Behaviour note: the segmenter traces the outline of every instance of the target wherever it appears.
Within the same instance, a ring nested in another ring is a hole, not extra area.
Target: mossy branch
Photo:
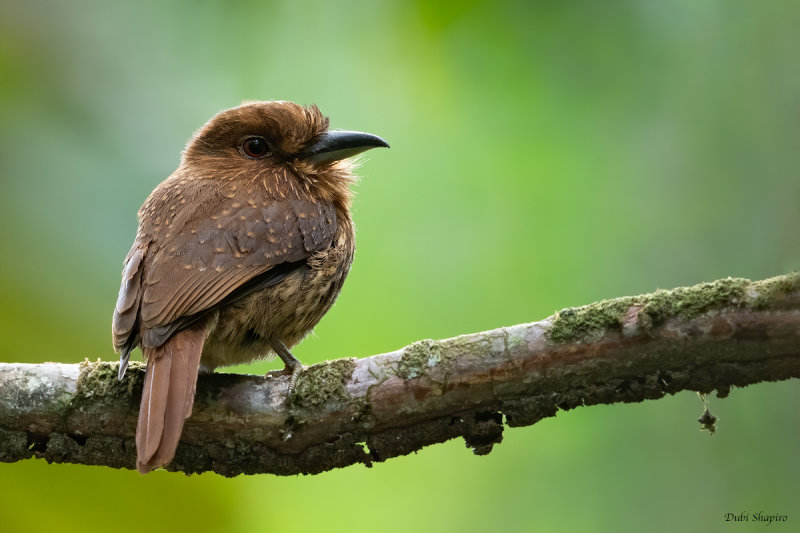
[[[292,395],[287,397],[287,378],[222,374],[200,376],[193,414],[188,420],[175,458],[168,469],[189,473],[212,471],[228,476],[269,472],[279,474],[315,473],[356,463],[370,464],[460,436],[476,454],[488,453],[502,438],[503,422],[510,426],[530,425],[563,409],[601,403],[636,402],[686,390],[727,395],[730,387],[800,377],[800,273],[755,282],[729,279],[640,296],[620,298],[562,311],[545,320],[438,341],[425,340],[390,353],[359,359],[340,359],[311,366],[303,372]],[[51,461],[133,468],[135,463],[134,435],[143,376],[142,365],[132,365],[124,382],[116,381],[117,363],[87,362],[80,364],[0,364],[0,460],[10,462],[36,456]]]

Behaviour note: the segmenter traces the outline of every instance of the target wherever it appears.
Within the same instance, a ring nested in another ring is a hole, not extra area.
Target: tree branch
[[[175,459],[167,469],[191,473],[211,470],[227,476],[267,472],[279,474],[315,473],[356,463],[370,464],[461,436],[476,454],[486,454],[502,439],[503,417],[509,426],[525,426],[574,406],[656,399],[685,389],[727,396],[730,387],[800,377],[800,272],[757,282],[730,279],[562,310],[545,320],[437,341],[423,340],[397,351],[360,359],[339,359],[311,366],[303,371],[293,394],[287,397],[288,378],[224,374],[200,375],[193,415],[188,419]],[[116,381],[117,363],[87,362],[80,364],[0,364],[0,460],[10,462],[36,456],[51,461],[133,468],[135,463],[134,435],[144,371],[142,365],[132,365],[124,382]]]

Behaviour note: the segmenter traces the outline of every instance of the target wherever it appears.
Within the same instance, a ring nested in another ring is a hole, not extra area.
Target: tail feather
[[[165,345],[166,353],[160,353],[160,350],[144,350],[148,362],[140,407],[136,436],[137,456],[137,467],[142,471],[141,465],[146,464],[150,461],[158,449],[164,429],[169,387],[169,377],[171,368],[172,346]]]
[[[160,347],[153,349],[144,348],[147,365],[144,387],[140,408],[136,439],[137,449],[137,468],[140,472],[145,473],[169,463],[173,458],[181,435],[185,420],[191,414],[201,355],[207,331],[202,327],[194,327],[176,333]]]

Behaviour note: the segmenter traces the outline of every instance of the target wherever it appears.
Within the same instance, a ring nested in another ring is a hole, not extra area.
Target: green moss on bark
[[[322,405],[330,400],[340,400],[345,401],[349,399],[345,386],[350,381],[356,365],[356,358],[344,358],[316,364],[304,370],[298,379],[292,394],[292,400],[295,405],[312,406]]]
[[[91,397],[95,398],[109,396],[129,397],[141,391],[143,385],[145,364],[140,362],[130,362],[125,377],[121,382],[118,378],[119,363],[99,361],[93,362],[86,360],[81,363],[80,373],[77,385],[78,397],[84,398]]]
[[[646,332],[672,318],[680,316],[689,319],[711,310],[724,308],[749,306],[755,309],[766,308],[787,293],[800,289],[800,274],[796,273],[754,283],[744,278],[729,278],[688,287],[657,291],[650,294],[606,300],[582,307],[565,309],[557,313],[548,335],[552,341],[560,343],[597,340],[608,330],[621,329],[626,316],[634,306],[638,308],[636,325]]]
[[[790,274],[775,277],[752,283],[751,288],[753,295],[752,305],[754,309],[765,309],[783,299],[788,293],[800,290],[800,272],[795,272]]]
[[[424,339],[416,342],[408,346],[403,350],[403,354],[397,366],[397,375],[404,379],[412,379],[420,376],[426,373],[426,369],[435,365],[441,361],[441,354],[437,342],[431,339]]]
[[[591,340],[602,335],[606,329],[617,329],[621,327],[626,313],[631,306],[636,305],[636,297],[623,297],[610,300],[605,300],[582,307],[564,309],[558,312],[549,332],[549,336],[551,340],[559,343],[582,339]]]
[[[683,287],[670,290],[660,290],[648,295],[640,296],[642,308],[639,312],[637,320],[639,326],[646,330],[658,325],[671,318],[679,316],[686,318],[692,318],[707,311],[719,308],[745,305],[746,288],[751,284],[750,280],[742,278],[728,278],[708,283],[703,283],[689,287]]]

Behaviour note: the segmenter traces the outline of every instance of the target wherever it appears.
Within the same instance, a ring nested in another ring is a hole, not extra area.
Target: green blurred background
[[[213,114],[247,99],[285,99],[318,104],[335,128],[370,131],[389,139],[392,149],[367,154],[354,208],[359,246],[352,272],[335,307],[294,353],[305,362],[386,352],[422,338],[439,338],[540,319],[562,307],[731,276],[763,278],[800,268],[800,3],[788,1],[458,2],[129,2],[17,1],[0,3],[0,360],[33,362],[115,358],[110,344],[110,320],[123,259],[136,232],[135,212],[152,188],[175,168],[185,140]],[[724,512],[788,513],[790,529],[800,521],[799,384],[795,381],[734,390],[729,399],[710,401],[720,426],[713,438],[697,430],[703,404],[691,393],[636,405],[598,406],[561,413],[532,427],[506,430],[504,442],[487,457],[474,457],[458,440],[368,468],[359,466],[307,477],[150,474],[31,461],[0,465],[0,530],[236,531],[655,531],[727,529]],[[265,362],[233,371],[264,372],[280,365]]]

